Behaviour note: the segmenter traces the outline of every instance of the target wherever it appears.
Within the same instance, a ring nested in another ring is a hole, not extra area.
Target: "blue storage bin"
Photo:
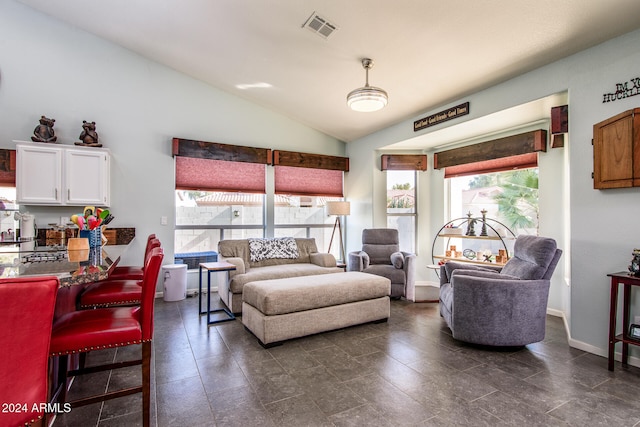
[[[213,262],[217,261],[217,252],[213,251],[208,251],[204,252],[180,253],[174,254],[174,260],[175,264],[187,264],[187,269],[198,269],[200,263],[209,262]]]

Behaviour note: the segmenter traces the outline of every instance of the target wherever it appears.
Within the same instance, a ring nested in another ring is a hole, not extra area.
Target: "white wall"
[[[54,117],[59,141],[69,145],[79,136],[82,120],[96,121],[102,143],[112,151],[112,211],[116,217],[113,226],[135,226],[139,237],[154,232],[160,236],[170,260],[173,253],[173,228],[160,226],[160,216],[167,216],[171,225],[174,217],[172,136],[252,146],[296,150],[334,155],[346,155],[343,143],[275,113],[228,94],[11,1],[0,1],[0,148],[14,148],[13,139],[29,139],[40,115]],[[568,164],[568,171],[552,200],[568,199],[568,205],[549,203],[544,209],[552,213],[541,220],[541,230],[562,242],[570,256],[570,270],[554,277],[552,305],[570,315],[569,325],[573,344],[605,355],[608,323],[608,273],[626,269],[633,248],[640,246],[636,223],[640,216],[639,189],[592,190],[592,124],[640,104],[640,97],[602,104],[602,93],[611,92],[614,84],[640,75],[640,31],[637,31],[449,104],[471,101],[471,115],[421,132],[427,132],[484,116],[555,93],[570,92],[569,146],[548,154],[543,163]],[[385,225],[384,175],[379,171],[379,148],[414,137],[413,120],[438,111],[439,107],[347,145],[351,171],[346,174],[346,193],[353,206],[348,221],[347,250],[359,249],[362,228]],[[419,226],[427,235],[421,237],[419,250],[425,258],[429,253],[433,233],[442,221],[444,192],[441,171],[434,171],[431,163],[428,171],[420,175]],[[76,209],[29,207],[40,224],[57,221],[59,216],[74,213]],[[139,239],[123,262],[140,263],[143,239]],[[558,177],[546,182],[541,175],[541,185],[551,185]],[[571,288],[564,284],[564,276],[571,277]],[[640,303],[633,312],[640,315]]]
[[[141,264],[146,235],[153,232],[158,235],[165,249],[165,264],[173,261],[174,185],[174,160],[171,154],[171,138],[178,137],[223,143],[344,156],[344,143],[271,111],[219,90],[68,25],[52,19],[21,4],[3,0],[0,4],[0,147],[14,149],[13,140],[29,140],[41,114],[56,119],[55,128],[59,143],[72,144],[79,137],[83,120],[95,121],[101,141],[112,153],[111,210],[116,219],[111,225],[115,227],[135,227],[138,238],[123,260],[124,264]],[[78,208],[22,207],[35,214],[38,226],[58,221],[60,216],[75,213]],[[160,216],[168,216],[170,226],[160,226]]]
[[[359,248],[361,228],[384,225],[384,200],[378,193],[382,180],[375,150],[415,137],[412,121],[459,103],[470,101],[471,111],[469,115],[423,131],[427,133],[481,117],[554,94],[567,91],[569,99],[569,140],[563,149],[550,149],[540,160],[540,193],[545,195],[541,203],[540,233],[556,238],[565,252],[562,263],[554,276],[550,299],[550,308],[561,311],[567,316],[572,345],[602,355],[606,354],[608,334],[609,288],[607,273],[626,270],[633,247],[640,247],[640,234],[637,230],[637,220],[640,216],[640,188],[594,191],[591,175],[593,169],[592,124],[640,104],[640,96],[609,103],[602,103],[603,94],[614,91],[615,84],[640,76],[640,31],[636,31],[485,90],[470,95],[348,144],[347,151],[352,168],[346,179],[347,193],[354,207],[349,223],[359,225],[348,229],[348,250]],[[432,235],[443,220],[444,185],[441,171],[434,171],[430,154],[429,171],[420,174],[420,229],[419,266],[429,263]],[[636,304],[631,314],[640,315],[640,304]],[[419,270],[419,278],[425,279],[429,273]]]

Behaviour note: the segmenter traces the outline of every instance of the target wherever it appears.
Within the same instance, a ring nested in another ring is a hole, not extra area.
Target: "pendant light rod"
[[[374,64],[372,60],[368,58],[363,58],[362,61],[362,65],[365,70],[366,74],[366,78],[365,87],[369,87],[369,82],[368,78],[369,74],[369,69],[371,69],[372,68]]]

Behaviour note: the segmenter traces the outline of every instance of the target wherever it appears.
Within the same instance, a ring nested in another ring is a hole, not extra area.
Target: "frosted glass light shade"
[[[388,97],[387,92],[379,88],[370,86],[366,86],[354,90],[347,95],[347,104],[352,110],[360,112],[370,112],[377,111],[385,107],[388,101]]]

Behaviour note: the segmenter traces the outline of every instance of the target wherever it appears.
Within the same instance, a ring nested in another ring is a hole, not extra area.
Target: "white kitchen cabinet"
[[[16,145],[16,186],[18,203],[26,205],[57,205],[80,206],[86,205],[109,206],[110,202],[110,154],[108,150],[99,148],[23,142]]]

